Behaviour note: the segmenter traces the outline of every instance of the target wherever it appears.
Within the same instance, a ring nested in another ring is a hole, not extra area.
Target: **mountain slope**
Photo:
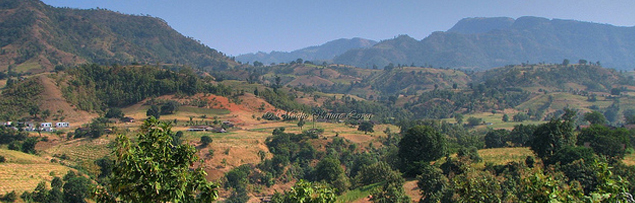
[[[38,0],[0,0],[0,71],[5,70],[10,66],[15,71],[39,72],[52,69],[57,65],[64,65],[69,66],[87,62],[97,63],[102,65],[140,63],[160,63],[188,65],[199,68],[230,67],[236,64],[223,54],[206,46],[191,38],[182,35],[173,29],[162,19],[146,16],[128,15],[106,10],[96,9],[86,10],[50,7]]]
[[[287,62],[301,58],[305,60],[330,60],[336,56],[341,54],[349,50],[354,49],[371,47],[377,43],[376,41],[359,38],[353,38],[351,39],[337,39],[318,46],[313,46],[289,52],[281,52],[273,51],[269,53],[260,52],[240,55],[236,57],[236,60],[244,62],[249,62],[258,61],[266,64],[275,63]]]
[[[522,17],[512,21],[506,18],[480,18],[464,19],[447,32],[436,32],[420,41],[407,36],[402,36],[389,40],[382,41],[371,48],[354,50],[349,51],[335,58],[333,62],[363,67],[375,65],[382,67],[390,63],[425,65],[448,67],[455,67],[479,69],[487,69],[511,64],[544,62],[551,63],[561,63],[565,58],[574,61],[585,59],[591,61],[600,61],[603,66],[621,69],[632,69],[635,65],[635,40],[635,27],[620,27],[604,24],[555,19],[551,20],[545,18],[531,17]]]

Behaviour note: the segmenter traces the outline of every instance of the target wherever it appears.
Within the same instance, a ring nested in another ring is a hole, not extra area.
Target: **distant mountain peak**
[[[456,23],[452,28],[446,32],[451,32],[465,34],[471,34],[486,33],[492,30],[499,29],[506,29],[513,25],[515,21],[513,18],[505,17],[495,17],[491,18],[479,17],[472,18],[465,18]]]
[[[471,69],[486,69],[503,66],[510,64],[531,63],[560,63],[565,59],[576,61],[582,59],[593,61],[601,61],[602,66],[625,70],[632,70],[635,66],[635,34],[635,27],[620,27],[612,25],[571,20],[551,19],[541,17],[525,16],[516,19],[504,17],[486,18],[465,18],[456,23],[454,27],[445,32],[435,32],[420,41],[412,39],[406,35],[401,35],[392,39],[384,40],[370,48],[349,51],[334,58],[333,62],[361,67],[368,67],[375,66],[382,67],[389,63],[398,64],[408,64]]]
[[[292,61],[301,58],[305,60],[329,61],[336,56],[341,54],[349,50],[354,49],[367,48],[376,44],[378,42],[371,40],[357,37],[349,39],[342,38],[330,41],[320,45],[312,46],[288,52],[273,51],[269,53],[261,52],[240,55],[236,57],[236,61],[247,62],[259,61],[266,64],[273,63],[279,63]]]

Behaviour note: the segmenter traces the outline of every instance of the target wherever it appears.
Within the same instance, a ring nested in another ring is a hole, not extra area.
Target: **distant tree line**
[[[108,107],[121,107],[133,104],[150,97],[155,97],[167,94],[172,94],[193,95],[197,93],[210,93],[222,96],[227,96],[232,94],[232,88],[221,84],[215,85],[206,81],[210,81],[195,74],[193,70],[184,68],[176,72],[155,67],[149,66],[138,67],[102,66],[91,64],[68,69],[67,73],[72,76],[67,85],[62,90],[66,99],[74,103],[82,110],[104,110]]]

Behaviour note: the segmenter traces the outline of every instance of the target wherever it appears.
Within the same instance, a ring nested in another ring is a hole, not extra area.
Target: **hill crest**
[[[435,32],[422,40],[405,40],[401,37],[383,41],[370,48],[358,50],[351,50],[335,58],[333,62],[361,67],[376,65],[382,67],[389,63],[398,64],[412,64],[439,67],[445,67],[475,69],[481,70],[513,64],[546,62],[547,63],[560,63],[565,59],[575,60],[582,59],[593,61],[601,61],[602,66],[625,70],[632,70],[635,66],[635,41],[631,36],[635,36],[635,27],[620,27],[611,25],[570,20],[554,19],[527,16],[512,20],[508,18],[470,18],[462,20],[454,27],[446,32]]]
[[[236,60],[244,62],[251,62],[258,61],[265,64],[276,63],[284,63],[301,58],[305,60],[316,61],[331,61],[334,57],[352,49],[368,48],[376,44],[377,42],[372,40],[360,38],[354,38],[348,39],[343,38],[327,42],[321,45],[307,47],[289,52],[285,52],[273,51],[269,53],[261,52],[240,55],[236,57]]]
[[[196,40],[182,35],[170,27],[164,20],[154,17],[123,14],[103,9],[91,9],[87,10],[66,8],[55,8],[36,0],[21,1],[11,0],[5,0],[0,7],[0,42],[0,59],[0,71],[10,69],[16,72],[28,72],[35,73],[52,70],[56,65],[71,66],[88,62],[102,65],[139,63],[152,64],[175,64],[186,65],[201,69],[224,68],[233,67],[237,64],[222,53],[208,47]]]

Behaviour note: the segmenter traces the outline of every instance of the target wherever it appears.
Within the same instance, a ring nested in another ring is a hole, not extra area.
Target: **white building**
[[[57,122],[56,125],[57,128],[66,128],[70,127],[70,126],[69,122]]]

